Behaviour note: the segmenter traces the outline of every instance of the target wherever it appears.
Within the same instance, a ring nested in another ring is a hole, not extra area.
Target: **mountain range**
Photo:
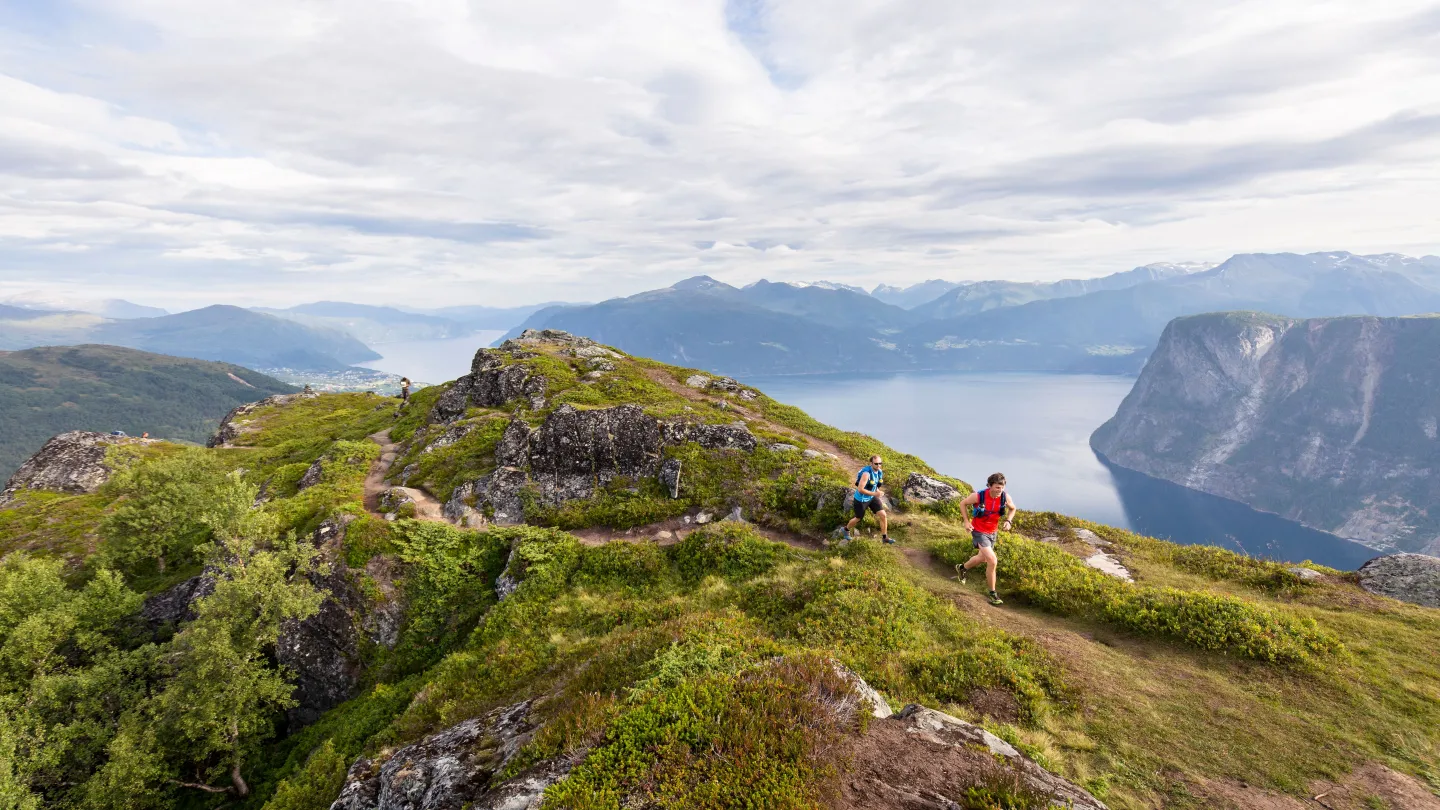
[[[1308,254],[1238,254],[1218,266],[1154,264],[1096,279],[1038,283],[984,282],[953,286],[931,301],[905,308],[839,285],[800,285],[760,282],[741,289],[702,275],[663,289],[589,305],[556,306],[539,310],[505,337],[512,337],[527,328],[565,330],[618,346],[629,352],[739,376],[843,371],[872,372],[906,369],[1137,373],[1171,318],[1212,311],[1259,310],[1296,318],[1360,314],[1390,316],[1440,311],[1440,257],[1413,258],[1392,254],[1365,256],[1334,252]],[[932,292],[944,283],[926,282]]]
[[[462,337],[483,330],[504,330],[513,327],[541,308],[553,305],[548,303],[513,307],[459,306],[420,310],[332,301],[321,301],[285,308],[252,308],[256,311],[302,324],[342,331],[367,344],[381,344],[401,341],[434,340]]]
[[[55,345],[105,344],[182,357],[229,362],[251,367],[329,370],[346,368],[351,364],[381,357],[349,334],[325,327],[311,326],[234,306],[217,305],[176,314],[141,318],[113,319],[83,312],[55,312],[0,306],[0,351]]]

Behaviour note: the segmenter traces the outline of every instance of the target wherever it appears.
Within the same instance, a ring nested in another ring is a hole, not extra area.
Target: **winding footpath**
[[[382,495],[387,491],[396,490],[403,492],[415,502],[415,519],[419,520],[450,523],[443,514],[443,505],[429,493],[419,488],[392,486],[386,482],[390,469],[399,456],[399,444],[391,439],[390,431],[386,429],[367,437],[381,446],[381,456],[373,463],[364,485],[364,503],[366,510],[378,516],[384,516],[379,503]]]

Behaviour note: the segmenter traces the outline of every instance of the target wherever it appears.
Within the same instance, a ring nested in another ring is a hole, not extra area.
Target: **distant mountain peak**
[[[670,289],[681,291],[699,291],[717,289],[735,289],[732,286],[719,281],[707,275],[698,275],[675,283]]]

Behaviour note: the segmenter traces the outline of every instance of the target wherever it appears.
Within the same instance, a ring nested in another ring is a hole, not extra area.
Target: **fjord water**
[[[971,482],[982,482],[991,472],[1004,471],[1017,504],[1022,509],[1055,511],[1183,543],[1220,545],[1255,556],[1288,561],[1310,560],[1341,569],[1354,569],[1378,553],[1361,545],[1240,504],[1110,465],[1089,449],[1088,436],[1113,414],[1133,384],[1133,377],[1016,373],[909,372],[884,375],[827,375],[751,378],[744,380],[775,399],[799,407],[824,423],[873,435],[898,450],[920,456],[941,472]]]
[[[483,330],[464,337],[439,340],[416,340],[370,345],[372,349],[382,355],[381,359],[359,364],[364,367],[408,377],[413,381],[434,384],[447,382],[469,373],[472,360],[476,352],[502,336],[505,331]]]

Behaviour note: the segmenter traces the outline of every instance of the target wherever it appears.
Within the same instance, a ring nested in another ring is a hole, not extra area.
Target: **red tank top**
[[[1002,517],[1001,513],[1004,502],[1004,496],[997,498],[989,494],[989,488],[981,489],[976,505],[986,507],[986,514],[980,517],[973,518],[972,522],[975,531],[990,534],[996,533]]]

